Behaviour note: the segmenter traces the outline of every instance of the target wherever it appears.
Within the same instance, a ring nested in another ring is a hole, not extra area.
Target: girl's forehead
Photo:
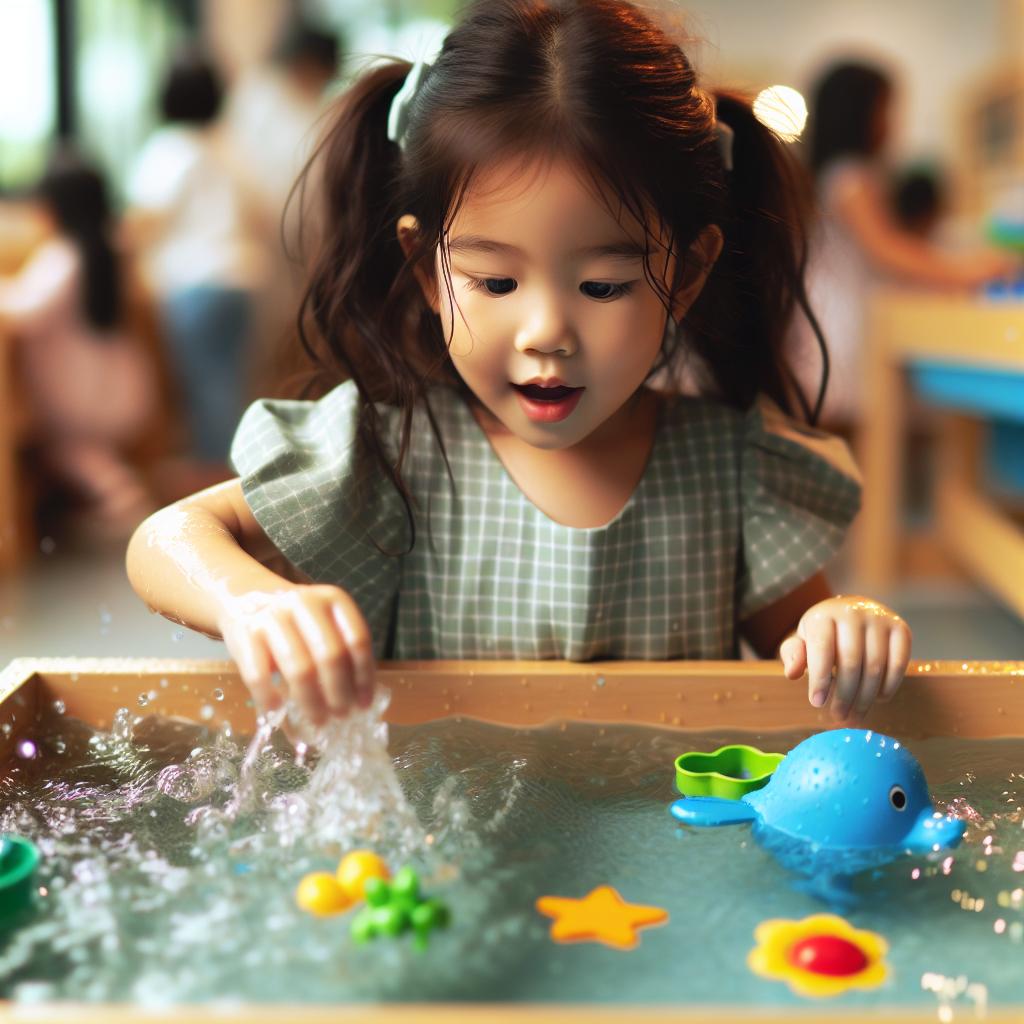
[[[595,245],[621,240],[644,244],[645,226],[625,207],[613,188],[565,159],[540,159],[506,158],[481,167],[469,181],[447,234],[448,244],[462,236],[490,237],[501,234],[514,237],[495,239],[515,244],[533,238],[549,241],[553,238],[572,246],[588,242]]]

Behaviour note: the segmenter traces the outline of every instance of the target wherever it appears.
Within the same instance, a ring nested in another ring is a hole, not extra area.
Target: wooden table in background
[[[17,465],[17,450],[22,406],[17,400],[13,371],[14,339],[0,318],[0,573],[12,570],[23,560],[29,544],[25,534],[24,510],[18,494]],[[0,275],[10,275],[16,273],[27,257],[39,242],[46,229],[30,203],[6,201],[0,203]]]
[[[871,311],[868,341],[865,417],[859,446],[864,476],[864,493],[856,567],[859,579],[869,588],[883,590],[898,579],[901,549],[906,539],[901,498],[905,466],[906,411],[909,389],[905,370],[910,363],[924,360],[1024,373],[1024,303],[890,291],[878,295]],[[1024,617],[1024,530],[978,488],[983,427],[976,418],[945,412],[941,417],[935,498],[937,536],[942,549],[976,579]]]

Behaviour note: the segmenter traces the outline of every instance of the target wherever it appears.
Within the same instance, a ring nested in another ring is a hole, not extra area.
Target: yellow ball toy
[[[296,903],[301,909],[318,916],[328,916],[347,910],[353,902],[334,876],[327,872],[316,872],[304,876],[298,885],[295,896]]]
[[[371,878],[390,879],[390,873],[384,861],[376,854],[368,850],[357,850],[346,855],[339,864],[336,874],[337,882],[351,902],[364,899],[364,887],[367,880]]]

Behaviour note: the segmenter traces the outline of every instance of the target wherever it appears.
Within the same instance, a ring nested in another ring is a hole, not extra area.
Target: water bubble
[[[200,718],[205,721],[208,721],[214,717],[215,711],[212,705],[204,704],[200,709]]]
[[[599,676],[596,680],[595,686],[600,687],[604,687],[606,684],[606,680],[604,676]]]
[[[140,693],[137,698],[138,706],[143,708],[148,706],[150,698],[147,693]]]
[[[16,755],[24,759],[29,760],[33,759],[37,756],[38,750],[36,745],[31,739],[22,739],[16,745]]]
[[[0,729],[4,737],[9,737],[12,732],[12,728],[11,724],[6,722],[0,725]]]
[[[219,688],[215,688],[212,693],[213,699],[218,702],[224,700],[225,695],[223,690]]]
[[[51,536],[45,536],[40,540],[39,547],[41,552],[45,555],[51,555],[56,549],[56,542]]]
[[[56,714],[64,714],[66,707],[66,703],[62,700],[58,699],[53,701],[52,708]]]
[[[184,630],[176,630],[172,635],[172,640],[175,642],[181,642],[184,638]]]
[[[170,682],[165,678],[161,678],[159,682],[160,687],[164,689],[168,688]]]

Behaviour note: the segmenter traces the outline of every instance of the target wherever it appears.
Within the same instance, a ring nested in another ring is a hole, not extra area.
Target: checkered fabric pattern
[[[246,412],[231,451],[247,501],[269,538],[292,563],[314,580],[340,585],[354,597],[371,625],[377,657],[404,659],[719,659],[737,655],[737,622],[792,590],[830,561],[859,506],[857,473],[842,442],[797,426],[765,402],[744,414],[711,401],[668,395],[660,405],[655,443],[643,476],[629,500],[611,522],[593,529],[557,524],[530,502],[513,482],[460,395],[438,386],[428,396],[449,456],[453,488],[424,409],[416,409],[411,447],[402,473],[416,502],[416,542],[413,551],[398,558],[380,552],[405,548],[408,538],[404,509],[392,485],[368,465],[354,443],[360,399],[353,383],[347,381],[318,402],[258,401]],[[399,410],[381,405],[379,409],[397,450]],[[373,482],[357,496],[355,481],[364,470]]]

